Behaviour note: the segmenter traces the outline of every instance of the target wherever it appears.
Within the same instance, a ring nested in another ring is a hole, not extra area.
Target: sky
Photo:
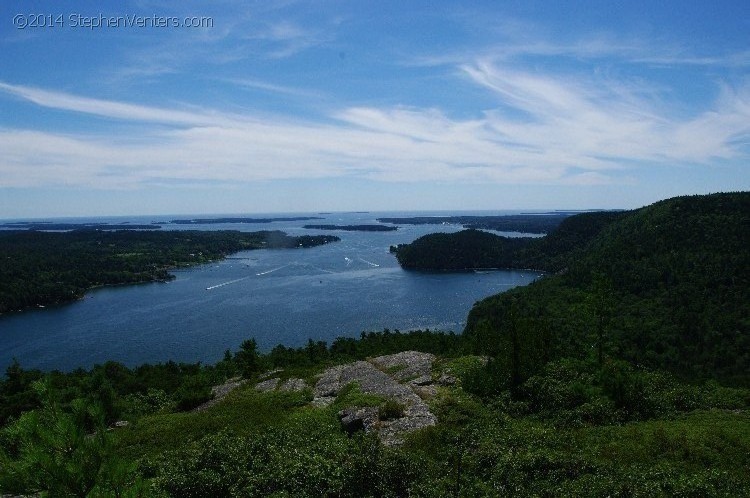
[[[6,0],[0,3],[0,219],[73,216],[346,211],[564,209],[633,208],[678,195],[750,190],[750,3],[744,1],[500,1],[477,2],[391,1],[124,1]]]

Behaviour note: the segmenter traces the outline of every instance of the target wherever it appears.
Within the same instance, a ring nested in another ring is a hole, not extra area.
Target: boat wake
[[[264,272],[258,273],[255,275],[260,276],[265,275],[279,270],[287,267],[291,265],[293,263],[289,263],[289,264],[270,270]]]
[[[363,259],[363,258],[360,257],[359,260],[365,263],[374,267],[379,267],[380,265],[374,263]]]
[[[206,286],[206,290],[211,290],[231,284],[232,284],[246,279],[250,277],[243,277],[241,278],[232,280],[215,285],[207,287]]]

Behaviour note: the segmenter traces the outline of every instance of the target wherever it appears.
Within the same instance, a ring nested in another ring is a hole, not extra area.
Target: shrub
[[[387,420],[396,419],[400,418],[404,416],[405,406],[397,401],[392,399],[388,399],[378,407],[378,416],[379,420]]]

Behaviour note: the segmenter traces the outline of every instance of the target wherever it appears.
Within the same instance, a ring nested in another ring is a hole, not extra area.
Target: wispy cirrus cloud
[[[407,65],[425,66],[448,65],[460,65],[474,59],[490,60],[503,63],[513,63],[549,58],[562,58],[569,62],[584,61],[589,62],[604,61],[608,64],[631,64],[649,66],[676,67],[684,66],[693,67],[742,68],[750,67],[750,50],[743,48],[739,50],[718,49],[710,44],[696,44],[685,40],[652,33],[615,33],[605,31],[572,35],[565,38],[550,33],[544,26],[531,22],[508,18],[498,19],[480,15],[471,11],[455,15],[456,20],[464,24],[466,31],[482,33],[488,38],[484,43],[456,47],[452,50],[438,54],[412,54],[402,57],[402,62]]]
[[[281,59],[289,57],[332,40],[333,36],[331,29],[310,28],[288,19],[284,19],[276,21],[269,22],[262,26],[256,27],[242,38],[262,44],[262,49],[265,56],[275,59]]]
[[[248,6],[245,2],[228,2],[222,5],[189,4],[183,5],[145,2],[141,7],[142,12],[157,12],[161,15],[170,15],[180,19],[197,16],[210,19],[210,26],[205,28],[177,29],[151,33],[127,45],[128,50],[120,54],[115,65],[106,69],[106,73],[98,76],[113,84],[128,83],[158,82],[161,77],[179,74],[194,76],[206,66],[217,68],[225,67],[242,61],[255,59],[276,60],[286,59],[333,40],[335,36],[336,19],[319,23],[308,21],[305,16],[294,15],[288,10],[294,2],[274,2],[270,4]]]
[[[294,178],[359,178],[405,182],[493,182],[499,184],[592,184],[633,182],[628,166],[636,161],[656,166],[680,164],[705,164],[716,159],[743,157],[750,137],[750,87],[724,87],[713,105],[687,118],[669,109],[656,93],[636,82],[626,82],[593,76],[522,70],[491,59],[477,59],[459,66],[468,84],[483,88],[497,99],[497,106],[471,119],[454,119],[439,108],[348,106],[320,116],[320,121],[291,119],[282,115],[260,117],[251,113],[233,114],[214,109],[162,108],[91,98],[20,85],[0,83],[1,92],[35,105],[80,114],[142,124],[137,130],[94,136],[76,132],[56,133],[10,128],[0,129],[0,184],[5,186],[82,185],[104,188],[128,188],[172,180],[180,182],[203,181],[232,183]],[[250,80],[250,86],[264,87],[266,83]],[[292,91],[281,86],[268,91]]]
[[[0,82],[0,91],[23,99],[42,107],[50,108],[123,120],[170,124],[187,126],[226,123],[227,119],[223,116],[206,114],[154,107],[78,96],[62,92],[50,91],[33,87],[9,84]]]
[[[244,88],[254,90],[259,90],[272,93],[296,97],[303,98],[314,98],[319,99],[324,96],[319,92],[302,88],[281,85],[251,78],[223,78],[221,81]]]
[[[598,77],[570,79],[547,74],[535,74],[480,61],[462,68],[471,79],[496,93],[502,102],[524,113],[528,119],[511,121],[502,117],[494,119],[496,128],[517,140],[535,141],[558,150],[567,150],[578,156],[629,160],[702,163],[717,158],[730,158],[748,152],[742,148],[750,136],[750,116],[748,105],[750,85],[734,88],[723,85],[718,99],[711,108],[686,118],[670,112],[646,84],[642,92],[639,82],[625,82]]]

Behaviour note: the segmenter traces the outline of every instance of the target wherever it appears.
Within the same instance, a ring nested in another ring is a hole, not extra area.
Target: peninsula
[[[307,248],[341,240],[332,235],[290,236],[280,231],[241,232],[237,231],[122,231],[77,230],[69,232],[0,231],[0,307],[0,313],[28,308],[72,301],[80,298],[89,289],[100,286],[171,280],[173,276],[169,273],[170,269],[195,265],[222,258],[232,253],[244,250],[286,248]]]

